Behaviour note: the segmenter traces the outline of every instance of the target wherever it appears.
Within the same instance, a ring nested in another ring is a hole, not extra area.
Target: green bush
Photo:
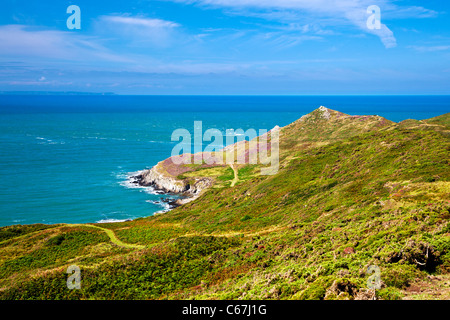
[[[376,296],[381,299],[386,300],[401,300],[403,296],[403,295],[399,289],[398,288],[388,287],[376,291]]]
[[[408,264],[395,264],[389,267],[381,270],[381,280],[389,287],[393,287],[401,289],[409,285],[410,282],[420,276],[420,274],[416,267]]]
[[[298,295],[298,299],[301,300],[322,300],[325,296],[326,291],[329,286],[333,283],[334,277],[330,276],[326,276],[328,277],[321,277],[316,280],[311,284],[310,284],[308,288],[304,290]]]
[[[55,236],[46,241],[46,246],[57,246],[61,244],[65,239],[65,234],[59,234]]]

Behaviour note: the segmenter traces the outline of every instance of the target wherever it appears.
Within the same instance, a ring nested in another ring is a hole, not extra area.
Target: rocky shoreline
[[[152,187],[155,193],[159,195],[181,195],[176,192],[172,192],[166,189],[161,187],[153,181],[149,183],[144,177],[147,170],[143,171],[139,171],[137,175],[130,176],[128,179],[130,184],[141,187]],[[175,199],[160,197],[160,201],[150,201],[155,204],[166,203],[168,206],[167,210],[171,210],[181,205],[177,202],[182,199]]]
[[[161,201],[167,203],[169,207],[168,211],[192,201],[199,197],[202,191],[213,185],[213,180],[209,178],[197,178],[193,180],[189,180],[185,179],[181,180],[164,173],[161,167],[162,163],[160,163],[148,170],[139,171],[138,173],[130,177],[129,179],[132,184],[143,187],[152,187],[157,194],[174,195],[180,196],[182,198],[176,199],[161,198]]]

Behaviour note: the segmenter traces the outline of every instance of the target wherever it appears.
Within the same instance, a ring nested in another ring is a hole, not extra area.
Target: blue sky
[[[450,94],[450,2],[440,0],[419,1],[407,0],[202,0],[56,1],[3,0],[0,6],[0,91],[52,91],[111,92],[119,94],[400,94]],[[66,11],[69,5],[77,5],[81,10],[81,29],[68,29],[66,22],[70,15]],[[367,7],[377,5],[381,10],[381,29],[367,28]]]

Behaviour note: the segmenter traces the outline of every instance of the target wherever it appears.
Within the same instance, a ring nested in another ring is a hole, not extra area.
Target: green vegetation
[[[165,214],[125,222],[96,225],[15,226],[0,228],[0,299],[336,299],[358,299],[370,296],[368,266],[375,265],[380,268],[381,288],[373,293],[377,299],[449,299],[450,255],[450,172],[449,114],[423,121],[406,121],[396,124],[376,116],[353,117],[331,110],[329,117],[324,117],[320,109],[282,129],[280,136],[280,170],[275,176],[260,176],[258,165],[206,167],[197,166],[180,178],[213,177],[217,187],[206,190],[199,198]],[[65,269],[72,264],[80,265],[82,278],[81,290],[67,290]]]

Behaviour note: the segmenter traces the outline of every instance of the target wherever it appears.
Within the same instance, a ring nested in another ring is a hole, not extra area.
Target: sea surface
[[[223,132],[227,129],[271,129],[276,125],[285,126],[322,105],[349,114],[379,115],[397,122],[407,119],[424,119],[450,112],[450,96],[132,96],[70,95],[0,95],[0,226],[37,223],[80,223],[118,221],[153,215],[155,212],[167,210],[167,204],[160,199],[174,196],[157,194],[152,188],[137,188],[129,184],[127,178],[135,172],[151,167],[170,156],[172,149],[179,142],[170,140],[174,129],[184,128],[193,134],[195,121],[202,121],[203,131],[215,127]]]

